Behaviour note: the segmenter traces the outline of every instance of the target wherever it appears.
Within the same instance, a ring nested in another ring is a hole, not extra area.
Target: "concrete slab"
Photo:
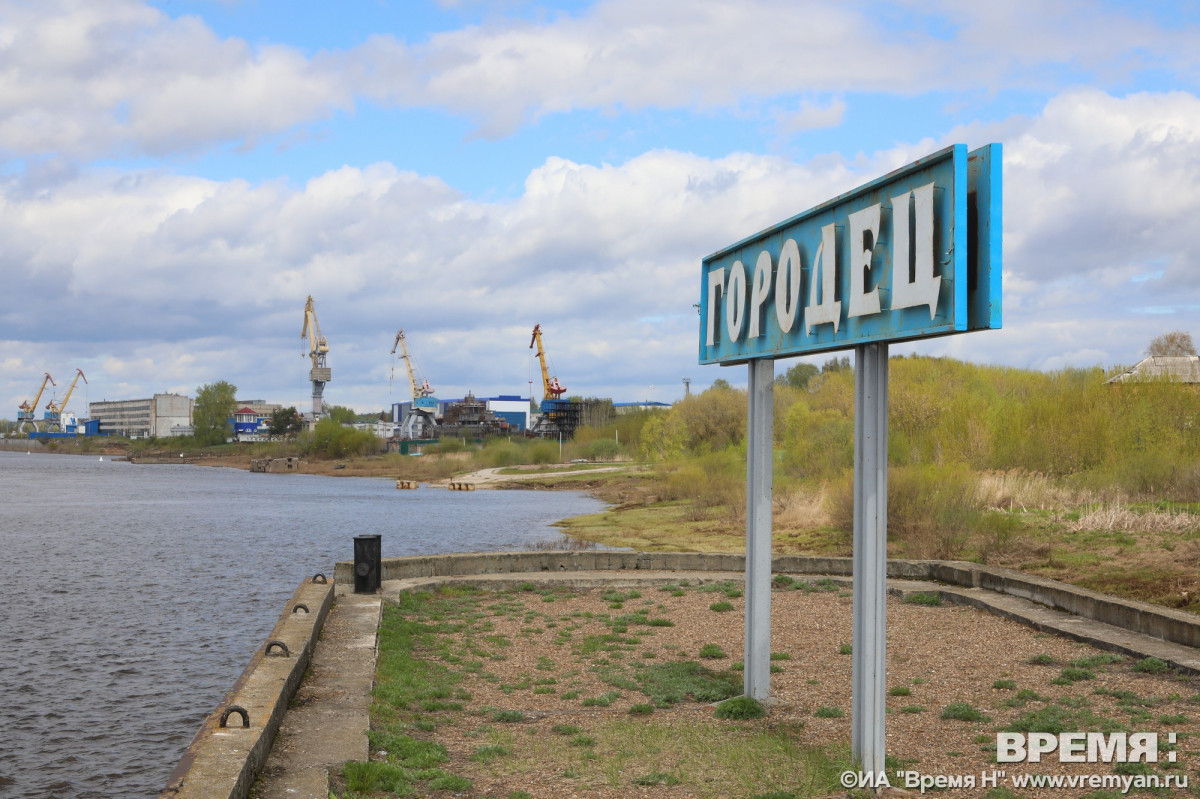
[[[314,652],[310,672],[294,698],[257,782],[250,795],[259,799],[328,799],[328,777],[330,770],[349,760],[366,760],[368,756],[369,711],[377,651],[377,634],[381,604],[381,596],[338,593]]]

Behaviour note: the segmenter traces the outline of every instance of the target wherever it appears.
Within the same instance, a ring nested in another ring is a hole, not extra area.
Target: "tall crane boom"
[[[543,378],[544,399],[556,399],[566,392],[566,387],[560,384],[557,377],[550,376],[542,341],[542,336],[539,323],[534,325],[530,348],[537,346],[537,355],[539,359]]]
[[[414,368],[413,361],[407,349],[407,341],[402,328],[396,335],[391,353],[394,355],[399,346],[405,364],[410,385],[413,404],[414,408],[436,411],[438,404],[437,400],[432,397],[435,393],[428,380],[422,377],[419,382]]]
[[[26,424],[31,424],[36,432],[37,426],[34,415],[39,402],[47,383],[51,385],[56,385],[50,374],[46,372],[39,388],[32,402],[27,401],[20,404],[17,416],[18,424],[18,430],[23,431]]]
[[[47,424],[47,431],[56,427],[62,430],[62,424],[61,420],[62,414],[66,408],[75,387],[80,377],[83,377],[85,384],[88,382],[84,373],[78,368],[64,397],[61,401],[56,403],[53,399],[47,404],[46,408],[48,412],[45,416]]]
[[[326,338],[321,332],[315,311],[313,297],[309,295],[305,306],[303,327],[301,333],[301,338],[307,338],[309,343],[309,355],[312,364],[309,375],[313,388],[313,420],[318,419],[322,414],[322,401],[324,385],[331,380],[331,369],[327,366],[326,359],[329,348]]]

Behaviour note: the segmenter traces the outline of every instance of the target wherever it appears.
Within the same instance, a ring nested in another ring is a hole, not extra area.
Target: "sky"
[[[311,294],[329,349],[325,401],[369,413],[410,398],[403,363],[390,351],[401,328],[418,371],[444,397],[542,394],[530,333],[540,323],[552,371],[573,395],[671,402],[720,378],[744,386],[745,367],[698,366],[700,260],[717,250],[952,143],[1004,145],[1003,328],[892,346],[892,351],[1043,370],[1133,364],[1156,335],[1177,329],[1200,336],[1200,3],[1048,0],[970,3],[953,0],[655,0],[541,3],[521,0],[24,0],[0,0],[0,417],[12,419],[50,372],[42,406],[83,370],[68,409],[84,416],[87,402],[183,393],[223,379],[237,386],[239,398],[312,408],[303,307]]]

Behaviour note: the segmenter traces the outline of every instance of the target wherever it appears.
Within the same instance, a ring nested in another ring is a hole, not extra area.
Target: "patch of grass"
[[[649,774],[631,779],[632,784],[640,786],[673,786],[681,784],[681,779],[673,774],[665,772],[653,772]]]
[[[582,705],[585,707],[608,707],[617,699],[621,698],[622,694],[618,691],[609,691],[598,697],[590,697],[583,700]]]
[[[628,711],[630,715],[636,715],[641,716],[653,714],[655,707],[653,704],[647,703],[638,703],[631,706]]]
[[[471,780],[461,776],[448,773],[443,773],[429,780],[429,789],[436,791],[440,790],[461,793],[471,790],[473,784]]]
[[[944,708],[939,717],[944,720],[956,720],[970,722],[978,722],[990,720],[983,713],[968,703],[960,701],[954,702]]]
[[[743,720],[760,718],[766,715],[766,710],[762,704],[751,697],[739,696],[725,700],[718,704],[714,712],[714,716],[720,719]]]
[[[1056,662],[1052,656],[1042,653],[1029,658],[1027,662],[1033,665],[1051,665]]]
[[[485,745],[477,748],[471,756],[472,760],[483,763],[487,763],[508,755],[512,752],[507,747],[500,745]]]
[[[495,721],[505,723],[515,723],[525,720],[525,715],[522,711],[509,709],[497,710],[491,713],[491,718]]]
[[[569,742],[570,746],[585,748],[594,746],[596,742],[595,738],[585,735],[580,734],[572,737]]]
[[[917,714],[925,711],[925,707],[920,705],[908,705],[900,708],[898,712],[908,714]]]
[[[342,768],[342,775],[346,782],[346,789],[361,793],[370,793],[383,791],[399,794],[411,792],[411,780],[406,770],[393,764],[370,761],[366,762],[352,761],[344,764]]]
[[[888,689],[888,695],[893,696],[911,696],[911,689],[906,686],[896,686]]]
[[[770,660],[775,661],[787,661],[792,659],[791,655],[786,652],[772,652],[770,655]]]
[[[707,659],[722,659],[727,657],[727,653],[718,645],[709,643],[702,646],[699,652],[699,657]]]
[[[998,690],[1013,690],[1016,688],[1016,684],[1015,680],[1009,679],[997,679],[992,683],[992,688]]]
[[[814,715],[819,718],[842,718],[845,714],[841,708],[830,706],[821,706],[814,711]]]
[[[1060,678],[1071,683],[1095,679],[1095,673],[1091,670],[1086,668],[1070,667],[1061,669]]]
[[[1027,689],[1022,689],[1009,699],[1005,700],[1004,705],[1012,708],[1023,707],[1031,701],[1046,701],[1046,699],[1038,694],[1034,691]]]
[[[845,655],[851,655],[853,651],[852,645],[844,643],[839,646],[838,654]]]
[[[689,696],[699,702],[714,702],[730,698],[741,692],[741,681],[731,672],[714,672],[693,661],[674,662],[650,665],[639,671],[636,677],[643,693],[659,706],[669,706],[683,701]]]
[[[906,595],[903,599],[903,603],[927,606],[940,606],[944,603],[939,592],[919,592]]]
[[[727,601],[718,601],[710,605],[709,609],[715,612],[728,612],[734,610],[733,604]]]
[[[1102,653],[1075,659],[1070,662],[1070,666],[1085,669],[1091,669],[1122,662],[1125,658],[1122,656],[1110,653]]]
[[[1112,732],[1125,731],[1125,727],[1116,721],[1098,716],[1086,708],[1070,708],[1061,704],[1052,704],[1034,711],[1026,712],[1004,727],[1004,731],[1029,733],[1034,732],[1046,733],[1057,735],[1063,732],[1083,730],[1102,732]]]
[[[1148,657],[1138,661],[1133,665],[1132,669],[1137,672],[1155,675],[1162,675],[1174,671],[1173,667],[1160,659],[1153,657]]]

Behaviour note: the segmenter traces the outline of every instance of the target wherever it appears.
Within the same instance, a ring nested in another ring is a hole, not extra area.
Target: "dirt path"
[[[493,487],[500,483],[533,479],[546,479],[595,474],[600,473],[626,471],[637,468],[634,464],[618,464],[612,466],[566,471],[561,469],[549,471],[520,471],[516,473],[501,473],[511,471],[514,467],[491,468],[479,470],[438,482],[443,483],[449,482],[470,483],[482,488]]]

